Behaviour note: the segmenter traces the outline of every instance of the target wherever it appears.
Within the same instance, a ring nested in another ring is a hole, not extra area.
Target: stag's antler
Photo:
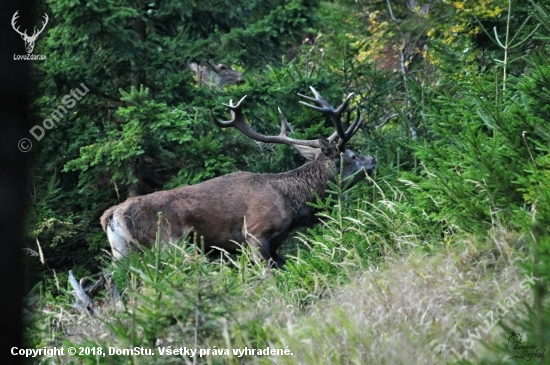
[[[43,28],[38,31],[35,29],[32,36],[29,38],[35,39],[39,36],[38,35],[42,33],[42,32],[45,28],[47,24],[49,19],[46,13],[44,15],[44,22],[42,27]]]
[[[231,99],[230,105],[222,104],[231,110],[232,120],[228,121],[219,121],[212,112],[212,116],[215,124],[222,128],[235,127],[243,134],[253,139],[261,142],[305,146],[316,148],[321,147],[318,139],[314,140],[302,140],[290,138],[286,134],[288,124],[280,108],[278,108],[281,122],[281,130],[278,136],[269,136],[263,135],[253,130],[246,122],[243,115],[242,108],[243,102],[247,96],[246,95],[234,106]],[[350,139],[359,128],[364,120],[360,115],[358,107],[355,119],[346,132],[343,131],[341,119],[341,115],[345,110],[354,93],[350,93],[342,105],[335,109],[325,100],[321,96],[313,87],[310,87],[316,98],[314,98],[300,94],[298,95],[308,100],[312,101],[321,105],[321,107],[314,106],[301,101],[299,102],[308,107],[321,112],[330,116],[337,130],[327,139],[332,142],[339,136],[338,149],[344,152],[346,142]],[[349,124],[350,115],[348,114],[348,122]]]
[[[28,37],[26,34],[26,29],[24,33],[21,32],[20,33],[18,25],[17,28],[15,22],[18,17],[18,11],[16,11],[13,16],[12,19],[11,24],[14,30],[23,37]]]
[[[356,115],[353,122],[345,132],[344,132],[341,119],[341,115],[346,109],[350,100],[354,93],[350,93],[342,104],[335,110],[314,88],[310,86],[310,88],[316,98],[314,98],[298,93],[299,96],[320,105],[320,107],[306,103],[306,102],[300,100],[300,103],[311,109],[321,112],[330,117],[336,129],[335,133],[328,138],[332,141],[337,136],[339,137],[338,148],[341,152],[345,150],[345,145],[359,129],[364,121],[364,118],[361,118],[360,114],[359,107],[356,108]],[[349,124],[350,114],[347,115],[347,121]]]
[[[44,22],[41,30],[39,32],[35,29],[32,35],[30,36],[29,37],[26,33],[26,28],[24,32],[19,31],[19,26],[16,27],[16,20],[19,18],[18,11],[16,11],[12,18],[11,24],[14,30],[19,34],[26,40],[35,40],[38,36],[45,28],[47,24],[49,19],[46,13],[44,15]]]
[[[278,136],[269,136],[263,135],[253,130],[246,122],[243,115],[242,108],[243,102],[247,96],[246,95],[234,106],[231,99],[229,106],[228,104],[222,104],[231,110],[232,120],[228,121],[219,121],[211,111],[211,114],[215,124],[222,128],[235,127],[242,133],[248,137],[261,142],[272,143],[277,143],[291,145],[298,145],[316,148],[320,148],[319,140],[300,140],[291,138],[286,135],[287,126],[288,124],[280,108],[278,108],[281,122],[281,130]]]

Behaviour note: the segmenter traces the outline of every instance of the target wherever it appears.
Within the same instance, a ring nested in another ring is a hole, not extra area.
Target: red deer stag
[[[210,65],[200,65],[196,63],[191,63],[187,66],[196,73],[196,79],[198,86],[202,86],[220,88],[224,86],[228,86],[242,84],[245,82],[242,78],[241,73],[224,64]]]
[[[225,105],[231,112],[233,119],[229,121],[220,121],[212,114],[215,123],[221,128],[234,127],[247,136],[257,141],[271,143],[280,143],[295,146],[303,156],[312,161],[294,170],[276,174],[262,174],[247,172],[237,172],[215,178],[198,184],[131,198],[107,210],[101,217],[101,225],[106,232],[115,259],[127,256],[132,249],[140,244],[151,246],[155,241],[157,229],[157,213],[162,211],[163,217],[160,226],[162,241],[180,241],[191,230],[204,237],[205,249],[217,247],[233,252],[239,248],[239,243],[247,242],[252,248],[255,256],[266,261],[269,267],[280,268],[285,262],[276,252],[291,230],[297,227],[310,225],[316,222],[315,209],[307,204],[316,200],[316,195],[323,197],[329,181],[334,181],[336,172],[341,170],[341,152],[343,156],[343,178],[354,175],[352,185],[373,172],[377,162],[374,156],[357,155],[344,147],[363,122],[358,112],[352,124],[344,131],[341,118],[353,94],[352,92],[336,110],[311,87],[315,98],[299,94],[303,98],[317,104],[317,106],[299,102],[330,117],[337,131],[327,139],[321,137],[316,140],[298,140],[286,136],[287,123],[279,108],[281,119],[281,133],[277,136],[268,136],[257,133],[246,122],[241,109],[246,96],[236,104]]]

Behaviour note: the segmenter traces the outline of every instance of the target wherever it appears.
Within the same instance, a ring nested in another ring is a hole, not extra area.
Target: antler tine
[[[239,101],[237,104],[238,105],[233,105],[233,99],[230,99],[230,100],[229,104],[221,104],[223,105],[230,109],[230,110],[235,112],[235,111],[239,110],[238,111],[242,110],[242,105],[244,101],[247,97],[247,95],[244,95]]]
[[[297,93],[297,95],[305,99],[321,105],[321,107],[316,106],[311,104],[309,104],[303,101],[298,102],[314,110],[325,113],[330,113],[331,115],[334,110],[326,100],[311,86],[310,87],[311,90],[315,96],[315,98],[313,98],[309,96],[303,94]]]
[[[14,14],[12,18],[11,24],[13,28],[17,33],[21,35],[25,35],[26,37],[26,29],[24,33],[23,34],[20,30],[19,32],[19,26],[16,27],[15,21],[19,18],[18,11],[18,9]]]
[[[279,106],[278,109],[277,107],[279,113],[281,124],[281,130],[279,136],[287,137],[286,132],[289,125],[288,122],[284,116],[284,115]]]
[[[301,140],[290,138],[286,135],[287,123],[280,109],[279,111],[281,122],[281,130],[278,136],[269,136],[263,135],[253,130],[246,122],[243,115],[242,108],[243,101],[245,100],[246,96],[245,96],[234,106],[231,100],[229,105],[225,104],[223,105],[230,109],[232,116],[232,120],[228,121],[219,121],[211,110],[212,117],[215,124],[222,128],[234,127],[248,137],[257,141],[269,143],[277,143],[291,145],[298,145],[319,148],[320,145],[318,140]]]
[[[36,29],[35,29],[31,38],[40,34],[45,28],[47,24],[49,19],[47,15],[48,14],[44,14],[44,17],[45,19],[41,30],[39,31]]]
[[[340,141],[338,145],[340,149],[344,149],[346,143],[353,135],[360,126],[359,121],[362,125],[362,121],[358,114],[353,123],[346,132],[344,132],[341,119],[341,116],[347,107],[354,93],[350,93],[342,104],[335,110],[314,88],[310,86],[310,88],[315,97],[314,98],[298,93],[299,96],[322,106],[317,106],[301,101],[299,102],[307,107],[325,114],[329,115],[337,131],[328,138],[332,142],[337,136],[340,137]]]
[[[298,101],[302,104],[314,110],[326,113],[332,116],[340,116],[345,109],[346,109],[349,102],[351,98],[354,94],[353,92],[348,95],[343,103],[336,109],[333,108],[314,88],[310,86],[310,88],[315,96],[315,98],[310,97],[299,93],[296,94],[299,96],[313,102],[318,103],[322,107],[315,106],[302,101]]]
[[[222,104],[226,107],[230,109],[232,116],[232,121],[219,121],[211,110],[211,115],[215,124],[222,128],[225,128],[233,126],[238,128],[237,124],[244,122],[244,118],[242,115],[242,104],[248,95],[245,95],[240,99],[238,103],[234,106],[231,99],[229,104]]]
[[[356,107],[356,115],[353,122],[344,134],[345,134],[347,140],[351,139],[351,138],[359,129],[363,123],[365,119],[363,116],[362,118],[358,104]],[[349,119],[348,117],[348,121],[349,123]]]
[[[315,97],[316,98],[313,98],[309,96],[302,94],[298,93],[296,94],[310,101],[317,102],[322,102],[324,103],[324,107],[325,106],[331,107],[330,106],[315,89],[311,86],[310,87],[310,88],[313,93]],[[301,101],[299,102],[306,105],[309,105]]]

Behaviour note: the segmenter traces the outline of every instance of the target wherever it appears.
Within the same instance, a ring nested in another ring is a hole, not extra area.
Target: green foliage
[[[330,48],[346,50],[325,60],[320,51],[321,44],[300,46],[304,35],[301,30],[331,32],[327,27],[319,28],[316,1],[278,1],[241,4],[218,2],[185,3],[164,2],[147,4],[98,2],[86,7],[76,6],[71,0],[45,4],[46,12],[51,11],[49,33],[39,45],[41,53],[48,54],[48,61],[38,64],[35,71],[39,82],[33,107],[37,124],[41,123],[71,89],[83,82],[90,90],[54,129],[50,130],[36,147],[36,184],[38,194],[46,194],[50,178],[56,173],[57,196],[29,218],[31,242],[41,233],[47,259],[56,268],[67,267],[56,257],[62,253],[49,248],[63,242],[63,249],[78,253],[71,258],[71,264],[97,266],[100,249],[108,244],[99,227],[98,218],[105,209],[132,196],[196,183],[237,170],[264,172],[279,172],[300,166],[304,161],[291,147],[258,145],[234,130],[225,131],[211,125],[210,109],[221,119],[229,114],[221,104],[248,94],[244,111],[253,128],[262,133],[277,134],[278,117],[276,107],[280,106],[293,127],[294,137],[311,139],[332,134],[333,125],[318,113],[307,111],[298,102],[297,93],[308,93],[308,86],[315,86],[330,102],[339,103],[347,92],[356,92],[354,103],[364,110],[369,125],[375,124],[392,86],[372,65],[355,59],[359,51],[347,37],[331,36]],[[190,61],[237,64],[247,80],[246,85],[210,90],[193,86],[193,73],[186,68]],[[356,145],[370,142],[377,134],[366,128],[364,134],[355,138]]]
[[[122,186],[129,186],[139,184],[139,163],[146,163],[151,164],[150,160],[156,160],[155,164],[166,171],[185,155],[185,151],[190,151],[189,156],[185,156],[191,161],[201,156],[207,167],[207,172],[202,174],[190,167],[194,165],[189,163],[186,170],[187,176],[194,175],[199,176],[198,180],[211,177],[220,170],[225,173],[231,160],[214,161],[206,158],[201,153],[219,154],[219,148],[209,135],[196,141],[191,125],[197,120],[184,111],[176,109],[169,111],[166,105],[162,103],[157,103],[148,99],[148,89],[142,87],[139,92],[132,87],[131,92],[127,93],[121,90],[122,100],[130,105],[118,109],[116,116],[118,125],[107,132],[105,137],[81,149],[80,157],[67,163],[64,171],[80,170],[84,173],[91,167],[95,168],[95,174],[108,174],[112,176],[111,181]],[[89,184],[94,182],[88,180],[94,177],[89,174],[82,174],[81,184]],[[196,182],[197,178],[191,179],[187,182]]]
[[[295,252],[289,252],[287,265],[289,273],[283,277],[278,277],[279,283],[286,291],[293,287],[300,288],[300,295],[294,293],[293,298],[299,300],[301,304],[308,304],[321,298],[333,285],[340,286],[347,284],[356,273],[365,271],[369,266],[416,246],[430,251],[429,240],[439,231],[427,226],[414,216],[415,211],[411,209],[409,200],[403,191],[389,183],[391,176],[388,171],[377,172],[376,181],[386,181],[384,185],[379,185],[371,177],[347,190],[346,183],[339,178],[333,183],[329,183],[328,196],[325,200],[319,199],[313,206],[319,210],[320,224],[311,228],[305,233],[298,233],[299,247]]]
[[[531,74],[520,79],[511,79],[507,92],[499,92],[499,84],[487,77],[477,76],[458,84],[463,93],[440,93],[427,103],[425,125],[429,132],[429,140],[416,148],[423,165],[420,177],[412,177],[411,181],[417,182],[424,191],[418,197],[418,202],[434,221],[444,220],[449,224],[470,230],[485,229],[496,222],[508,225],[514,217],[516,226],[526,219],[525,204],[535,200],[526,201],[523,191],[539,184],[543,168],[535,178],[531,178],[532,171],[537,170],[536,159],[545,159],[548,131],[545,121],[549,118],[546,96],[540,96],[540,90],[549,88],[549,69],[536,63]]]
[[[444,332],[443,316],[429,317],[442,301],[457,318],[478,302],[488,301],[472,273],[482,270],[498,287],[503,261],[523,260],[523,269],[540,279],[521,309],[501,324],[504,329],[516,328],[543,347],[549,339],[550,191],[550,87],[549,6],[540,1],[489,1],[395,2],[345,1],[159,2],[148,3],[96,1],[85,5],[66,0],[40,4],[51,17],[48,31],[37,44],[37,52],[49,55],[46,62],[34,64],[37,83],[32,109],[35,122],[40,125],[73,89],[83,82],[91,91],[36,146],[27,230],[30,265],[39,273],[29,297],[37,311],[28,325],[30,346],[71,345],[155,348],[161,345],[230,348],[304,346],[300,358],[212,357],[201,359],[205,363],[360,363],[377,358],[373,352],[375,338],[396,342],[370,318],[359,325],[347,317],[364,298],[349,304],[348,313],[337,307],[331,312],[336,324],[320,326],[311,313],[333,300],[338,289],[359,282],[375,271],[380,272],[411,251],[426,259],[409,264],[396,281],[380,282],[375,292],[391,298],[393,288],[405,275],[418,272],[427,288],[437,278],[452,287],[442,296],[455,298],[449,304],[432,292],[423,299],[411,292],[402,308],[409,322],[415,308],[422,308],[421,322],[432,328],[422,342],[417,332],[410,336],[431,348],[428,363],[447,358],[437,343],[470,326],[475,320],[453,320],[452,332]],[[329,198],[317,201],[320,223],[288,240],[282,248],[287,258],[286,270],[267,273],[255,263],[247,246],[241,255],[197,256],[196,243],[162,244],[113,265],[117,282],[123,290],[124,309],[107,313],[104,322],[87,319],[83,322],[101,334],[67,336],[67,328],[79,330],[64,272],[72,267],[80,277],[108,265],[102,252],[109,244],[97,221],[103,210],[131,196],[192,184],[235,171],[282,172],[304,164],[292,147],[255,143],[234,129],[223,130],[211,124],[211,111],[220,119],[231,118],[223,105],[247,95],[243,111],[252,128],[265,135],[279,134],[278,106],[290,123],[289,135],[307,140],[332,134],[331,120],[300,105],[297,93],[307,94],[311,85],[336,107],[348,93],[355,92],[349,107],[361,111],[366,123],[349,144],[357,153],[374,153],[379,161],[375,177],[346,191],[340,179],[330,185]],[[190,62],[231,63],[243,72],[247,84],[220,89],[197,88],[186,65]],[[111,363],[179,363],[182,357],[155,357],[147,360],[118,356],[110,358]],[[89,354],[81,358],[51,360],[57,363],[96,363],[104,360]],[[447,255],[432,271],[424,271],[423,263]],[[395,312],[385,326],[403,334],[408,324],[393,329]],[[455,275],[468,278],[461,289],[455,288]],[[50,309],[69,312],[67,323]],[[489,350],[501,355],[502,348],[488,341]],[[494,236],[499,229],[514,238]],[[523,255],[526,240],[530,245],[529,257]],[[315,338],[322,346],[307,347]]]

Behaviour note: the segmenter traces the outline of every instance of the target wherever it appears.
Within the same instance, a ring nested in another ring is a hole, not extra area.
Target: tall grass
[[[108,354],[110,349],[153,349],[155,356],[89,354],[42,359],[43,363],[68,364],[154,364],[159,363],[216,364],[410,364],[413,358],[415,364],[453,363],[457,359],[451,349],[463,353],[463,341],[479,324],[483,315],[522,279],[516,260],[526,258],[524,238],[495,226],[484,239],[459,233],[442,237],[435,243],[433,229],[419,226],[409,215],[407,195],[396,187],[371,181],[344,192],[342,180],[331,186],[331,197],[317,203],[321,211],[321,224],[297,235],[298,247],[287,247],[287,267],[267,275],[264,265],[257,264],[248,248],[239,256],[220,253],[206,256],[200,253],[200,242],[190,237],[176,244],[158,242],[153,248],[109,265],[122,292],[122,303],[117,309],[100,304],[100,317],[89,317],[71,308],[72,298],[68,289],[56,298],[42,298],[33,314],[34,321],[29,328],[30,347],[51,346],[98,348]],[[502,340],[502,334],[495,329],[474,344],[466,359],[485,353],[484,346]],[[175,354],[160,354],[160,349],[209,349],[210,353],[201,357]],[[282,355],[253,355],[232,351],[268,348],[278,350]],[[364,201],[364,196],[376,196],[376,200]]]

